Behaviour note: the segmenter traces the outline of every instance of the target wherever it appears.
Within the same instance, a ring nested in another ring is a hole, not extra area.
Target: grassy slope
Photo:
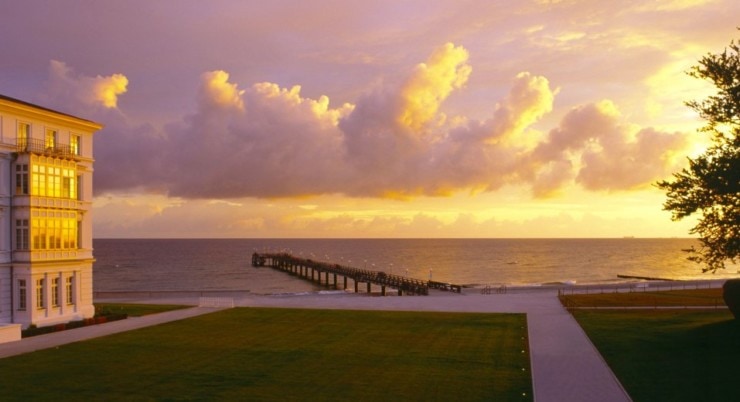
[[[467,314],[272,309],[232,309],[218,313],[70,345],[55,349],[0,360],[0,385],[4,399],[32,400],[55,399],[66,396],[82,400],[158,399],[173,398],[237,400],[492,400],[531,400],[531,385],[528,353],[521,353],[526,347],[526,321],[523,314]]]

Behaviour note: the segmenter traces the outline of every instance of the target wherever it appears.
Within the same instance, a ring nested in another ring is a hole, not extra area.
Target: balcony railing
[[[17,152],[25,152],[65,158],[75,159],[80,157],[78,149],[66,144],[61,144],[57,143],[53,144],[47,144],[46,140],[38,139],[17,139]]]

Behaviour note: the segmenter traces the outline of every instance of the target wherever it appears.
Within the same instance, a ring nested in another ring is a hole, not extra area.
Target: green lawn
[[[50,400],[68,399],[87,400],[198,399],[237,400],[391,400],[530,401],[532,395],[525,315],[519,314],[475,314],[242,308],[228,310],[195,318],[0,360],[0,387],[4,400]]]
[[[721,287],[711,289],[691,289],[683,290],[622,293],[608,293],[564,295],[559,298],[565,307],[638,307],[669,306],[725,306]]]
[[[144,304],[110,303],[95,303],[96,313],[98,315],[105,315],[106,313],[119,314],[126,314],[130,317],[136,317],[185,308],[190,306],[174,305]]]
[[[596,311],[578,310],[573,313],[629,393],[635,401],[740,401],[740,388],[738,384],[738,364],[740,360],[740,322],[734,319],[728,311],[716,310],[694,311],[689,310],[611,311]]]

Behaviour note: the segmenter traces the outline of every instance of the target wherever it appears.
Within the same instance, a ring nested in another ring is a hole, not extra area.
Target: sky
[[[247,237],[251,238],[434,237],[687,237],[695,219],[673,222],[662,208],[666,195],[653,184],[680,170],[707,145],[705,135],[696,131],[703,123],[683,102],[712,95],[711,86],[685,74],[704,54],[721,52],[738,34],[740,2],[729,0],[603,1],[553,0],[268,1],[34,0],[5,4],[0,19],[0,93],[104,124],[94,138],[94,237],[103,238]]]

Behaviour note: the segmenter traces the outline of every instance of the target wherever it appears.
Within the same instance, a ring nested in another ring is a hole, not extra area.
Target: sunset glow
[[[666,196],[652,184],[681,169],[705,145],[699,117],[683,103],[711,94],[711,87],[685,74],[703,54],[720,51],[736,36],[740,3],[730,0],[631,2],[567,1],[334,1],[302,2],[221,1],[212,3],[189,1],[29,2],[7,5],[1,19],[0,93],[99,122],[105,126],[95,137],[95,237],[686,237],[693,221],[672,222],[662,206]]]

